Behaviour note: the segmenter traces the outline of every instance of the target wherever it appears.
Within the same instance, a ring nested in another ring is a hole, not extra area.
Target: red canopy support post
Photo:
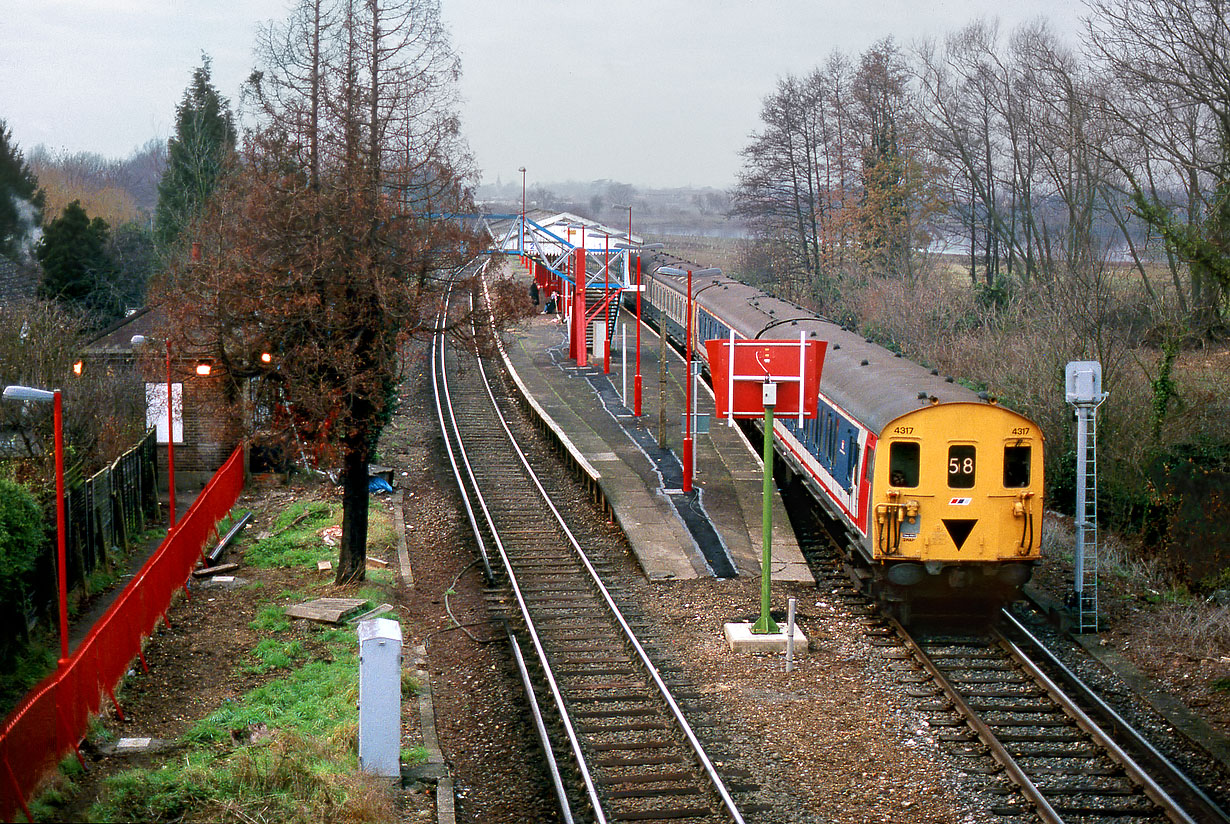
[[[586,347],[586,253],[584,246],[575,249],[574,284],[574,299],[572,317],[573,347],[575,354],[575,359],[578,366],[586,366],[588,362]]]
[[[642,389],[641,354],[641,326],[642,314],[641,303],[642,299],[641,288],[641,256],[638,252],[636,260],[637,285],[636,302],[636,346],[634,386],[634,415],[638,417],[642,415]]]
[[[612,330],[610,326],[614,321],[610,308],[609,286],[610,282],[609,261],[609,243],[610,237],[609,232],[605,235],[604,260],[603,270],[604,286],[603,298],[604,304],[603,315],[606,321],[604,325],[603,357],[603,374],[610,374],[610,342],[612,338]]]
[[[690,268],[687,273],[686,327],[685,390],[685,434],[683,440],[683,470],[682,491],[686,493],[692,491],[693,468],[692,401],[692,271]]]

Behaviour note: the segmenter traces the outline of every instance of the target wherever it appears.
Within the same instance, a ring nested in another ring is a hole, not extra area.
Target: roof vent
[[[832,347],[833,350],[837,350],[841,349],[841,345],[838,343],[834,343]],[[815,334],[813,331],[813,335]]]
[[[945,382],[948,383],[954,383],[955,379],[951,376],[946,376],[945,378]]]
[[[861,366],[867,366],[869,365],[869,361],[867,359],[863,359],[860,363]]]
[[[928,396],[927,391],[920,391],[917,396],[917,400],[926,400]]]

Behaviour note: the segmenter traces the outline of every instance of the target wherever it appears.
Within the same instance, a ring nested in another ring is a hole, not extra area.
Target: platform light
[[[73,364],[72,369],[73,374],[78,377],[82,376],[83,370],[83,361],[79,360]]]
[[[195,372],[198,376],[205,377],[210,376],[212,369],[211,364],[205,362],[201,362],[195,368]]]
[[[260,356],[261,363],[267,364],[271,363],[272,359],[271,353],[267,352],[262,352]]]

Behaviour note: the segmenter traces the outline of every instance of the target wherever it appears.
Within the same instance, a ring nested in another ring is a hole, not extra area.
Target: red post
[[[606,319],[606,336],[603,342],[604,360],[604,374],[610,374],[610,348],[609,344],[612,338],[612,331],[609,327],[613,321],[608,302],[609,298],[609,241],[610,237],[609,232],[605,237],[604,260],[604,315]]]
[[[57,533],[57,566],[59,594],[59,617],[61,653],[58,665],[62,667],[68,662],[67,578],[66,573],[66,523],[64,478],[62,394],[60,390],[55,390],[53,402],[56,499]]]
[[[642,383],[641,360],[641,256],[638,252],[636,261],[637,269],[637,280],[636,309],[637,314],[636,333],[636,366],[634,380],[634,415],[639,417],[642,413]]]
[[[171,363],[171,344],[169,339],[166,343],[166,376],[168,419],[168,442],[167,447],[169,498],[169,528],[174,527],[176,518],[174,467],[174,445],[172,380]]]
[[[692,490],[693,464],[692,414],[691,412],[692,397],[692,269],[687,272],[686,330],[685,409],[685,436],[683,440],[683,475],[682,488],[685,493]]]
[[[572,321],[573,341],[577,366],[586,366],[588,362],[588,355],[585,344],[586,340],[586,252],[584,246],[575,250],[575,257]]]

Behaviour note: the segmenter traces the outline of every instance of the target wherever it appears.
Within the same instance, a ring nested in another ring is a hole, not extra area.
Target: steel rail
[[[499,555],[504,564],[510,585],[521,612],[558,712],[596,817],[598,824],[606,824],[606,819],[593,777],[581,747],[579,739],[564,701],[563,696],[536,627],[530,615],[530,610],[481,489],[475,485],[474,494],[491,531]],[[493,407],[497,417],[504,423],[497,407]],[[441,375],[445,374],[442,352]],[[487,394],[494,400],[488,385]],[[468,458],[464,458],[469,471]],[[487,375],[482,371],[484,382]],[[481,357],[478,361],[481,371]],[[462,490],[463,497],[467,494]]]
[[[1160,807],[1169,819],[1177,824],[1196,824],[1194,820],[1151,776],[1091,718],[1051,679],[1046,675],[1020,647],[996,629],[993,634],[1004,647],[1048,693],[1055,702],[1122,767],[1127,776],[1140,787],[1147,797]],[[1124,720],[1103,703],[1099,709],[1104,709],[1114,715],[1124,728],[1130,729]],[[1016,628],[1032,639],[1032,635],[1009,615]],[[1079,683],[1074,674],[1063,668],[1067,676]],[[1138,742],[1152,750],[1151,746],[1137,735]],[[1171,772],[1177,772],[1176,768],[1170,765]],[[1099,704],[1100,699],[1089,693]],[[1155,754],[1164,761],[1162,756],[1154,750]],[[1057,660],[1052,662],[1062,667]]]
[[[432,355],[432,384],[438,420],[455,481],[459,489],[463,489],[463,482],[450,440],[441,401],[441,387],[438,379],[443,370],[444,326],[446,322],[447,305],[454,285],[451,279],[444,295],[433,338]],[[485,578],[489,585],[495,578],[490,563],[487,549],[468,496],[462,493],[462,499],[468,520],[477,542],[484,568]],[[465,453],[454,418],[453,423],[454,437],[464,457]],[[451,410],[451,400],[449,396],[447,382],[443,387],[446,400]],[[471,483],[475,484],[473,474],[467,461],[466,467]],[[437,370],[437,355],[440,362],[440,370]]]
[[[561,774],[553,752],[551,740],[543,719],[530,676],[518,642],[511,629],[506,625],[505,627],[522,683],[529,701],[535,728],[547,760],[551,779],[565,824],[574,824],[574,820]]]
[[[565,519],[541,484],[499,410],[480,358],[478,365],[497,416],[514,449],[546,504],[551,510],[621,629],[659,691],[726,809],[736,824],[746,824],[732,797],[660,674],[628,623],[573,533],[568,527]],[[497,335],[496,342],[502,356],[507,357]],[[488,283],[483,279],[483,290],[489,301]]]
[[[1119,714],[1096,694],[1074,673],[1067,667],[1034,635],[1005,608],[1000,616],[1026,639],[1032,648],[1061,673],[1068,685],[1079,693],[1080,699],[1092,705],[1099,714],[1110,721],[1120,735],[1129,739],[1132,746],[1143,752],[1154,767],[1166,773],[1168,778],[1178,785],[1190,800],[1195,802],[1207,820],[1230,822],[1230,816],[1202,790],[1176,765],[1158,750]]]
[[[974,730],[983,744],[987,746],[991,755],[1004,769],[1008,776],[1017,786],[1028,802],[1032,803],[1040,819],[1047,824],[1063,824],[1063,820],[989,727],[963,698],[952,683],[936,665],[931,658],[913,639],[909,632],[893,617],[884,615],[884,620],[893,627],[927,672],[940,686],[948,696],[957,711]]]

